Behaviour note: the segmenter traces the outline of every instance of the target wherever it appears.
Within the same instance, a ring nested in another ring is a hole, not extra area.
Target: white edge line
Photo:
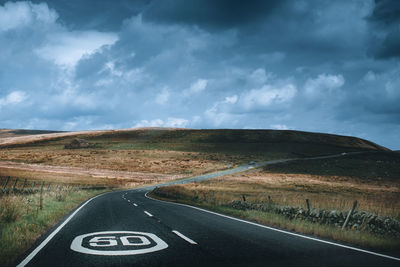
[[[153,217],[153,215],[146,211],[143,212],[150,217]]]
[[[37,245],[36,249],[31,252],[21,263],[16,266],[18,267],[22,267],[29,263],[40,251],[44,246],[46,246],[49,241],[66,225],[82,208],[91,201],[96,198],[100,196],[105,195],[103,194],[96,196],[88,200],[77,209],[60,225],[38,246]],[[106,194],[110,192],[105,193]]]
[[[226,215],[207,210],[193,206],[188,205],[179,203],[164,201],[152,198],[147,195],[150,192],[146,192],[145,197],[149,199],[161,202],[178,205],[187,207],[195,209],[212,214],[230,219],[249,224],[263,228],[295,236],[323,243],[328,244],[361,252],[394,260],[400,261],[400,258],[398,258],[391,256],[370,251],[366,250],[337,243],[324,240],[295,233],[275,228],[244,220],[236,218]]]
[[[135,203],[132,204],[136,207],[139,206]]]
[[[174,233],[178,236],[186,241],[191,244],[197,245],[197,243],[191,239],[187,237],[179,232],[175,230],[171,231]]]

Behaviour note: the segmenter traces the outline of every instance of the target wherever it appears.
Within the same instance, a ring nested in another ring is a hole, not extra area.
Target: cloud
[[[397,124],[400,123],[400,107],[398,104],[400,101],[400,65],[386,72],[380,73],[376,73],[370,70],[365,74],[355,86],[356,89],[354,93],[356,97],[348,99],[348,103],[345,103],[354,109],[357,108],[356,114],[372,118],[371,116],[380,114],[380,116],[385,115],[385,121]]]
[[[27,99],[27,96],[25,92],[19,91],[13,91],[6,96],[2,98],[0,98],[0,107],[4,106],[5,107],[8,105],[12,105],[21,103]]]
[[[248,79],[250,83],[255,85],[258,86],[266,83],[269,79],[273,77],[274,76],[270,73],[266,73],[265,69],[261,68],[259,68],[255,70],[249,75]]]
[[[204,28],[212,30],[223,30],[249,23],[256,22],[271,13],[276,9],[283,5],[285,1],[274,1],[250,0],[245,2],[238,0],[194,0],[189,2],[184,0],[157,0],[151,2],[149,6],[145,9],[144,16],[146,20],[164,23],[174,23],[181,24],[198,25]]]
[[[307,97],[311,99],[319,99],[327,97],[331,94],[337,89],[342,87],[344,85],[345,81],[342,75],[337,75],[321,74],[316,78],[308,78],[304,86],[304,92]]]
[[[374,2],[375,4],[370,16],[367,18],[371,21],[375,23],[378,23],[382,25],[389,25],[393,24],[398,23],[400,22],[400,18],[398,15],[400,11],[400,5],[399,1],[395,0],[375,0]]]
[[[167,127],[178,128],[182,128],[186,127],[189,123],[189,121],[185,119],[181,118],[176,118],[170,117],[166,119],[168,120],[156,119],[150,121],[146,120],[142,120],[134,125],[133,127]]]
[[[387,33],[386,37],[382,40],[380,46],[376,47],[374,52],[376,57],[379,58],[386,59],[400,57],[400,28],[397,28],[398,29],[394,29]],[[400,23],[399,26],[400,27]]]
[[[0,32],[7,33],[20,32],[21,35],[25,35],[25,41],[28,42],[30,50],[36,52],[40,57],[51,61],[60,66],[72,68],[83,56],[92,54],[98,49],[105,45],[112,45],[118,40],[118,36],[114,33],[110,32],[101,32],[92,30],[82,31],[73,31],[69,30],[63,25],[58,22],[59,14],[45,3],[34,4],[31,2],[6,2],[4,6],[0,6]]]
[[[229,96],[225,97],[225,98],[224,102],[230,104],[235,104],[237,102],[238,98],[238,96],[236,95],[232,95],[234,96]]]
[[[49,42],[44,46],[36,50],[39,55],[45,59],[52,60],[56,64],[63,67],[72,68],[77,64],[77,62],[85,56],[89,56],[105,45],[113,45],[118,39],[117,35],[113,33],[108,33],[92,31],[85,31],[81,32],[77,31],[69,32],[58,32],[48,36]]]
[[[371,13],[367,18],[369,25],[370,32],[369,49],[369,54],[380,59],[400,58],[400,21],[399,17],[400,11],[400,5],[399,1],[393,0],[376,0],[374,7]]]
[[[264,84],[259,84],[269,80],[265,78],[259,79],[258,76],[257,81],[261,88],[250,89],[242,92],[238,95],[226,96],[224,101],[219,101],[215,103],[215,105],[225,110],[234,110],[242,112],[251,112],[281,108],[290,103],[297,93],[296,85],[289,81],[279,80]],[[254,74],[249,76],[250,85],[254,84]],[[271,73],[270,76],[274,76]]]
[[[170,94],[167,88],[164,88],[161,92],[156,95],[155,100],[156,103],[161,105],[165,104],[168,100],[170,96]]]
[[[282,80],[274,78],[274,74],[270,73],[267,75],[265,71],[261,69],[257,69],[254,71],[247,72],[251,75],[246,75],[247,79],[246,86],[258,85],[260,88],[249,89],[233,95],[225,96],[222,101],[217,101],[203,113],[215,127],[227,127],[224,125],[229,125],[237,127],[240,125],[252,128],[260,128],[258,121],[260,115],[265,116],[269,115],[268,121],[263,122],[263,127],[267,127],[266,122],[274,121],[277,116],[280,112],[285,111],[290,108],[297,94],[297,86],[289,79]]]
[[[8,2],[3,5],[5,6],[0,6],[0,31],[7,31],[24,27],[36,27],[48,24],[54,24],[58,18],[58,14],[53,10],[49,9],[47,3],[34,4],[30,2]]]
[[[183,91],[184,95],[186,96],[190,96],[194,94],[200,93],[200,92],[204,91],[207,86],[208,82],[208,80],[204,79],[198,79],[196,82],[192,83],[189,89]]]
[[[209,127],[229,127],[233,128],[237,127],[239,115],[233,114],[227,111],[221,110],[220,109],[218,102],[217,102],[210,108],[206,110],[205,111],[203,115],[204,115],[208,122]]]
[[[152,0],[124,0],[102,1],[95,0],[77,1],[53,0],[47,1],[48,5],[59,13],[61,22],[64,24],[68,24],[72,29],[88,30],[113,31],[118,31],[123,21],[139,14]],[[45,0],[32,0],[32,2],[42,2]]]
[[[289,129],[288,126],[287,126],[283,124],[274,124],[270,126],[272,129],[281,130],[287,130]]]
[[[290,83],[277,88],[269,85],[265,85],[259,89],[254,89],[244,93],[240,96],[239,103],[246,111],[265,109],[274,106],[278,106],[287,103],[293,99],[297,92],[296,86]]]

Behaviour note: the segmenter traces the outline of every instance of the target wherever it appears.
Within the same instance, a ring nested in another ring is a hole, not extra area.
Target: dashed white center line
[[[146,211],[143,212],[150,217],[153,217],[153,215]]]
[[[132,204],[136,207],[139,206],[135,203]]]
[[[171,231],[181,238],[188,242],[188,243],[196,245],[197,243],[191,239],[187,237],[179,232],[175,230]]]
[[[127,201],[130,202],[130,200]]]

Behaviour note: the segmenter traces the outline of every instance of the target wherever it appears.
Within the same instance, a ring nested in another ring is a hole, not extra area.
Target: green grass
[[[69,212],[75,208],[84,201],[95,195],[105,192],[107,190],[72,190],[67,188],[57,192],[50,192],[44,193],[43,200],[43,210],[37,210],[40,194],[28,195],[2,196],[0,199],[0,266],[6,266],[14,262],[19,255],[32,246],[36,239],[52,227]]]
[[[322,225],[302,220],[288,219],[282,215],[271,212],[252,210],[240,210],[208,201],[202,200],[197,197],[180,196],[174,189],[170,196],[164,187],[162,191],[156,190],[149,194],[150,196],[158,199],[191,205],[239,218],[278,228],[285,229],[290,231],[308,235],[317,236],[322,238],[350,244],[362,247],[390,253],[397,253],[400,249],[400,240],[392,237],[374,235],[368,232],[355,230],[342,230],[336,227],[328,225]]]

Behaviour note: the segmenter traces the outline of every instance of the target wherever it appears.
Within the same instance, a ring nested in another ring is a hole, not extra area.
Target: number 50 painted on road
[[[154,234],[150,233],[126,231],[108,231],[104,232],[98,232],[86,234],[75,237],[70,248],[74,251],[87,254],[112,256],[131,255],[148,253],[164,249],[168,247],[166,243]],[[93,237],[85,245],[84,242],[88,237]],[[120,239],[122,246],[118,244]],[[153,242],[153,246],[148,246],[152,244],[151,239]],[[135,242],[130,241],[134,238]]]
[[[129,236],[120,236],[119,238],[124,246],[141,246],[150,245],[151,243],[147,237],[139,235],[131,235]],[[89,241],[89,245],[93,247],[107,247],[116,246],[119,244],[118,243],[115,236],[96,236]],[[133,243],[128,239],[140,239],[140,243],[137,242]]]

